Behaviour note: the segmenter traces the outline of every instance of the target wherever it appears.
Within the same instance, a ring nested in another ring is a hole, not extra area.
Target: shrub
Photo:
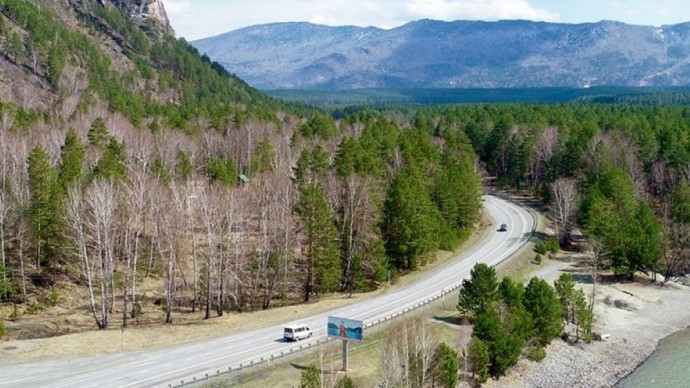
[[[337,387],[340,388],[356,388],[356,386],[354,382],[349,376],[346,376],[339,380]]]
[[[311,364],[302,373],[299,388],[321,388],[321,377],[315,365]]]
[[[59,293],[57,289],[53,288],[49,296],[44,302],[44,304],[48,307],[52,307],[56,306],[59,300]]]
[[[43,305],[39,303],[33,302],[32,302],[28,304],[26,310],[24,311],[28,314],[35,314],[43,310]]]
[[[13,322],[17,321],[21,318],[23,313],[19,309],[16,303],[13,304],[13,309],[12,313],[8,316],[8,320]]]
[[[550,252],[554,254],[559,252],[560,246],[558,240],[552,237],[547,240],[543,242],[536,244],[534,249],[538,254],[544,255]]]
[[[141,315],[142,311],[142,309],[141,305],[139,301],[136,301],[131,310],[130,314],[131,318],[136,318]]]
[[[537,254],[534,259],[535,264],[537,265],[541,265],[542,261],[542,256],[541,254]]]
[[[533,361],[540,362],[546,357],[546,352],[544,347],[539,346],[535,346],[530,349],[527,355],[527,358]]]
[[[6,334],[6,327],[3,320],[0,320],[0,339],[3,338]]]

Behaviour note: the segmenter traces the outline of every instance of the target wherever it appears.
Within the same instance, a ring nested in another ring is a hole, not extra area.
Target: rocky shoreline
[[[590,344],[581,343],[572,345],[556,338],[548,347],[546,358],[540,362],[523,360],[506,376],[497,381],[492,381],[484,386],[491,387],[613,387],[637,368],[654,352],[660,340],[680,330],[687,328],[690,321],[690,288],[681,284],[671,283],[664,287],[648,282],[634,283],[613,283],[597,286],[597,301],[595,305],[595,331],[602,334],[606,333],[612,335],[605,341],[596,341]],[[581,285],[588,292],[589,285]]]

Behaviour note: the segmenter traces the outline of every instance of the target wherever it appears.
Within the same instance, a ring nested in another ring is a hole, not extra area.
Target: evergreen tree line
[[[658,272],[670,277],[689,268],[690,259],[687,255],[688,225],[690,166],[690,108],[679,106],[608,105],[592,104],[537,105],[510,104],[453,106],[422,109],[417,115],[441,120],[440,126],[459,128],[468,136],[488,175],[500,186],[530,191],[550,204],[558,240],[563,245],[570,245],[573,229],[578,226],[595,241],[602,269],[612,269],[617,275],[631,278],[638,271],[652,275]]]
[[[480,262],[472,269],[470,279],[464,280],[459,296],[458,307],[460,312],[474,319],[473,332],[467,355],[471,370],[482,384],[490,377],[498,377],[504,375],[509,368],[516,364],[522,353],[540,362],[545,355],[544,347],[563,333],[564,322],[576,325],[575,332],[576,340],[583,339],[591,342],[592,334],[593,316],[582,289],[576,290],[571,274],[563,274],[552,286],[542,279],[533,276],[525,287],[506,276],[499,284],[494,269]]]

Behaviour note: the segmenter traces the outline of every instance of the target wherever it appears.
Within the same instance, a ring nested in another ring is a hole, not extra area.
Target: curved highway
[[[464,278],[468,277],[471,269],[477,261],[494,266],[504,261],[525,244],[536,228],[536,218],[524,208],[495,196],[484,196],[484,207],[493,220],[493,224],[489,231],[479,240],[452,261],[427,275],[419,281],[383,294],[372,299],[295,321],[247,332],[159,349],[152,349],[87,358],[67,359],[0,366],[0,387],[118,387],[179,386],[222,373],[227,373],[247,365],[270,360],[326,341],[326,322],[329,315],[365,321],[364,337],[366,341],[366,329],[434,300],[456,289]],[[282,340],[282,326],[295,323],[305,323],[314,330],[313,338],[297,343],[287,343]],[[508,225],[508,232],[497,232],[498,227],[502,222]]]

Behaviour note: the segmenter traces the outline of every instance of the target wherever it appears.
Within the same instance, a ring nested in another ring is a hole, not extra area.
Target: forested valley
[[[15,305],[13,320],[51,306],[77,285],[95,328],[126,326],[141,314],[144,302],[153,303],[165,312],[163,321],[170,324],[176,315],[198,312],[205,318],[306,302],[334,292],[348,294],[370,291],[428,264],[439,249],[453,250],[474,230],[480,215],[483,184],[529,192],[549,205],[556,237],[561,246],[568,246],[577,227],[591,240],[600,268],[630,279],[638,272],[672,275],[687,270],[690,252],[690,108],[683,106],[653,106],[629,104],[500,104],[361,109],[335,117],[310,107],[269,98],[255,90],[181,40],[161,33],[153,23],[140,28],[116,9],[96,2],[0,0],[0,49],[4,66],[0,113],[0,299]],[[150,301],[141,289],[153,286],[160,297]]]

